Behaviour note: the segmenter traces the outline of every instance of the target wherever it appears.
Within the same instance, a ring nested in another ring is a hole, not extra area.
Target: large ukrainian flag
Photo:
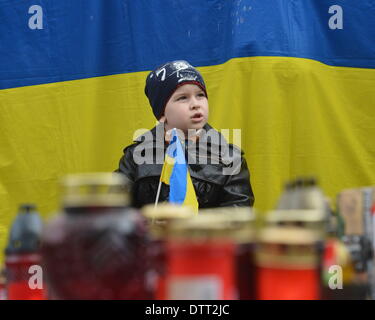
[[[34,0],[13,1],[0,0],[0,250],[4,248],[9,226],[21,202],[35,202],[46,218],[59,207],[58,179],[67,173],[97,171],[112,171],[116,168],[124,146],[131,142],[136,129],[153,127],[155,121],[143,92],[147,71],[169,60],[184,59],[199,67],[206,81],[210,106],[210,124],[219,129],[242,129],[242,148],[246,154],[256,200],[254,205],[262,211],[273,207],[280,193],[283,182],[298,175],[313,174],[317,176],[326,194],[332,198],[344,188],[375,184],[375,42],[375,8],[373,0],[189,0],[66,0],[62,1]]]
[[[166,152],[163,166],[161,174],[160,181],[170,186],[169,197],[169,202],[180,205],[189,206],[196,212],[198,212],[198,203],[194,187],[191,178],[188,165],[185,157],[185,153],[177,133],[176,129],[172,129],[171,140]]]

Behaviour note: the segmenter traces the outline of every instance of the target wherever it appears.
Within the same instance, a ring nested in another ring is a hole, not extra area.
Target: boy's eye
[[[198,94],[199,97],[204,97],[206,95],[203,93],[204,92]]]
[[[186,96],[181,96],[177,98],[177,101],[182,100],[186,98]]]

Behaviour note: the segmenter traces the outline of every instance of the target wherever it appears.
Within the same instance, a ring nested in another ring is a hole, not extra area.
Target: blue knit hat
[[[158,67],[149,73],[146,80],[145,93],[148,98],[154,114],[157,119],[163,116],[165,107],[170,98],[177,88],[183,84],[189,83],[198,85],[204,92],[207,98],[206,87],[202,76],[197,69],[190,65],[187,61],[181,60],[168,62]]]

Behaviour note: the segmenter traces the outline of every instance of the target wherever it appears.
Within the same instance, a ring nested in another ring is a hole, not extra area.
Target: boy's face
[[[173,94],[167,103],[165,109],[164,114],[160,119],[160,121],[164,122],[166,130],[177,128],[187,133],[189,128],[199,130],[207,123],[209,110],[208,101],[203,90],[199,86],[192,84],[186,84],[179,87]]]

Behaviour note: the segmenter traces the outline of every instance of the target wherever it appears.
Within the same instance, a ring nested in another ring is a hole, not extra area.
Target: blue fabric
[[[169,146],[167,151],[169,156],[175,159],[175,161],[171,177],[170,178],[170,185],[169,202],[178,204],[182,204],[184,201],[186,196],[187,180],[187,172],[188,170],[183,148],[179,139],[177,135],[176,129],[173,129],[171,142]]]
[[[236,57],[261,56],[287,56],[314,59],[333,66],[375,68],[375,4],[373,0],[331,0],[211,0],[207,1],[195,0],[136,0],[89,0],[30,0],[20,1],[0,0],[0,89],[123,73],[151,70],[166,61],[183,59],[195,66],[217,65]],[[343,10],[343,29],[330,30],[327,23],[333,14],[328,12],[331,5],[340,5]],[[27,22],[34,15],[27,13],[31,5],[40,5],[43,10],[43,29],[30,29]]]

